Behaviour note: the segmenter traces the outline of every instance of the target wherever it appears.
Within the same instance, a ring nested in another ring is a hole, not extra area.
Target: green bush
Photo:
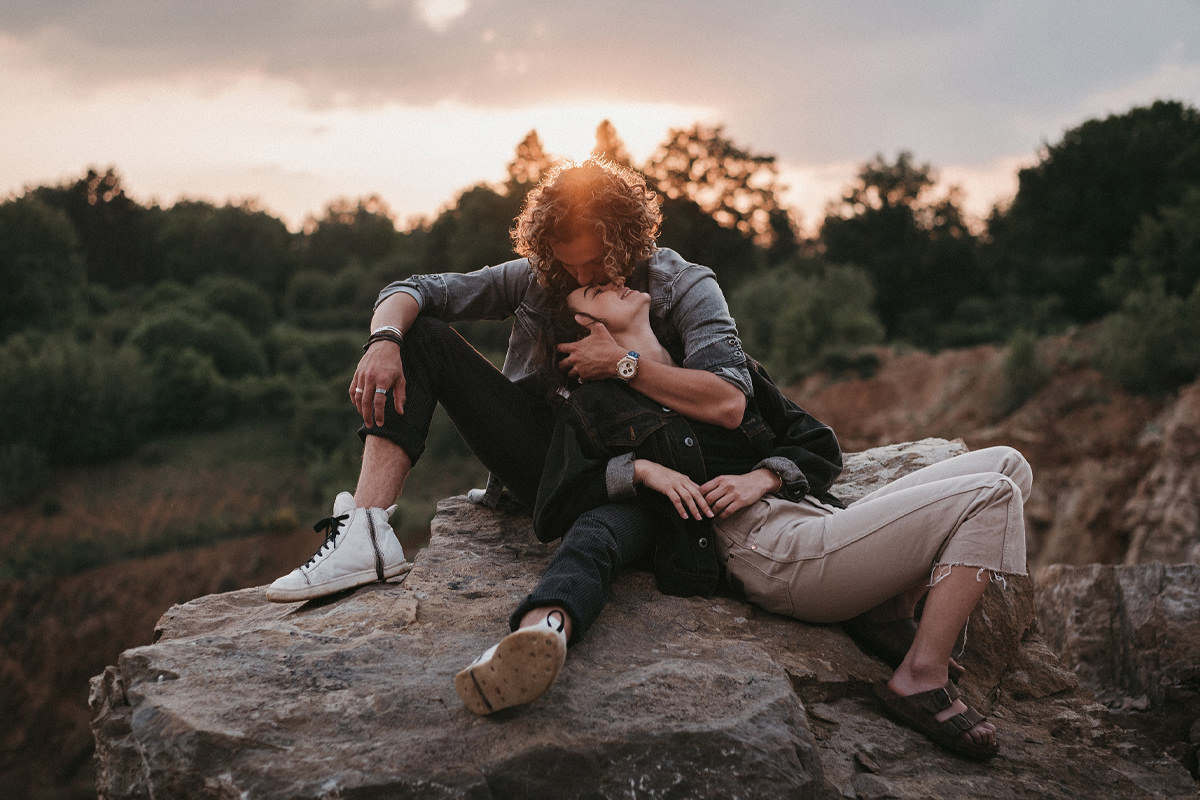
[[[1038,338],[1032,332],[1022,330],[1013,335],[1008,344],[1008,350],[1003,365],[1004,387],[998,399],[998,412],[1002,415],[1007,415],[1025,403],[1049,380],[1050,372],[1037,353]]]
[[[0,508],[4,508],[31,500],[49,481],[49,472],[46,455],[42,450],[30,443],[19,442],[0,446]]]
[[[54,335],[36,343],[23,335],[9,339],[0,350],[0,418],[6,422],[0,432],[0,445],[25,444],[42,451],[50,464],[71,464],[91,462],[127,454],[142,440],[151,410],[148,370],[137,352],[130,347],[114,349],[105,342],[81,343],[66,335]]]
[[[185,309],[161,309],[144,320],[130,333],[129,341],[149,357],[156,358],[165,351],[189,349],[209,357],[218,373],[224,378],[237,378],[249,375],[264,375],[267,370],[265,351],[260,341],[253,337],[239,321],[221,313],[205,319]]]
[[[1160,281],[1154,281],[1149,288],[1131,293],[1118,311],[1101,320],[1096,365],[1106,375],[1131,392],[1150,395],[1163,395],[1197,379],[1200,368],[1200,285],[1186,298],[1167,294]]]
[[[224,314],[240,322],[248,331],[256,336],[262,336],[270,327],[275,317],[271,298],[264,290],[246,280],[224,276],[215,276],[202,279],[198,287],[206,305],[210,312]]]
[[[818,369],[858,364],[858,353],[863,347],[883,341],[883,327],[871,309],[873,288],[867,275],[858,268],[817,263],[803,266],[787,265],[747,280],[729,298],[746,352],[763,362],[778,380],[790,381]]]
[[[0,202],[0,304],[0,337],[32,328],[47,330],[59,328],[75,314],[80,306],[80,288],[85,280],[85,268],[78,238],[70,219],[64,212],[29,197]]]
[[[332,275],[313,269],[298,272],[291,279],[284,294],[283,303],[287,319],[294,325],[307,329],[336,329],[365,331],[369,323],[373,307],[381,286],[361,267],[353,266]]]
[[[304,330],[291,325],[280,324],[273,327],[264,340],[267,353],[274,372],[290,376],[299,376],[307,369],[321,380],[327,380],[334,376],[352,372],[362,355],[362,346],[366,338],[366,330],[340,331],[318,331]],[[348,373],[345,386],[350,384]]]
[[[211,357],[190,347],[159,350],[153,355],[151,365],[153,385],[152,397],[154,422],[157,429],[165,431],[179,431],[213,427],[232,419],[232,396],[228,383],[217,370]]]

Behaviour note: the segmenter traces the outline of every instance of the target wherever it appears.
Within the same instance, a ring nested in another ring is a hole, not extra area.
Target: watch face
[[[617,366],[618,375],[623,378],[628,379],[632,378],[636,373],[636,361],[627,358],[620,361]]]

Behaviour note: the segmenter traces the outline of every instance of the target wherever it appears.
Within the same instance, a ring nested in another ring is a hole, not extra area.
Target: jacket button
[[[698,545],[702,550],[708,546],[708,539],[703,537],[698,540]]]
[[[690,437],[685,437],[684,442],[685,446],[690,447],[692,447],[694,443],[693,439]]]

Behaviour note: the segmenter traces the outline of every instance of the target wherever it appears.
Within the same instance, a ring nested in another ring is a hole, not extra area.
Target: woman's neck
[[[644,330],[642,329],[621,332],[620,334],[613,334],[614,340],[623,348],[637,352],[641,358],[671,366],[675,365],[673,359],[648,326]]]

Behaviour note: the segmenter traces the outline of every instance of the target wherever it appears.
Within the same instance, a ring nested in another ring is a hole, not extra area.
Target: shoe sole
[[[372,569],[347,574],[319,584],[313,584],[297,589],[267,589],[266,597],[270,602],[287,603],[319,598],[355,587],[378,581],[378,573]],[[412,563],[407,561],[385,568],[384,580],[408,573],[412,567]]]
[[[555,680],[565,661],[567,646],[560,635],[548,629],[528,628],[519,630],[503,638],[488,661],[472,664],[455,676],[455,689],[465,706],[477,715],[487,715],[502,709],[531,702],[546,692]]]

